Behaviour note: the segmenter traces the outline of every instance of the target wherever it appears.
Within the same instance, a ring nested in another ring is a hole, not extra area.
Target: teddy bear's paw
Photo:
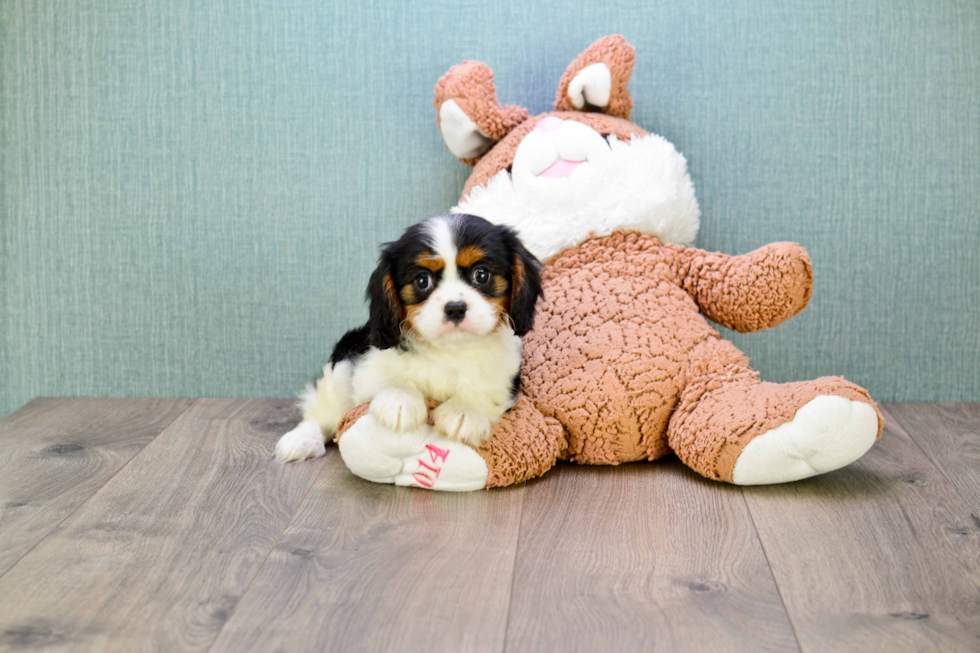
[[[414,430],[426,423],[428,412],[424,398],[418,390],[398,388],[387,388],[380,391],[371,402],[369,408],[370,414],[383,426],[394,431],[409,431]]]
[[[432,415],[436,430],[442,435],[451,440],[468,444],[473,447],[479,447],[489,438],[492,426],[489,418],[479,412],[458,408],[451,400],[442,404],[434,410]]]
[[[369,414],[362,417],[341,436],[338,445],[342,458],[352,473],[368,481],[444,491],[471,491],[485,488],[489,472],[484,459],[472,448],[463,443],[451,441],[439,435],[432,427],[426,424],[412,431],[396,432],[383,426]]]
[[[274,455],[279,462],[288,462],[319,457],[326,454],[324,437],[320,427],[316,422],[309,420],[302,422],[293,429],[281,437],[276,446]]]
[[[870,449],[876,440],[878,431],[877,413],[871,405],[832,395],[819,395],[798,410],[792,420],[757,436],[747,444],[737,459],[733,471],[733,483],[737,485],[758,485],[791,482],[835,470],[854,462]]]

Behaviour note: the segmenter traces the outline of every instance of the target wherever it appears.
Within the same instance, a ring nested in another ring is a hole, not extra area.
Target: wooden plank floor
[[[397,651],[709,651],[980,650],[980,404],[885,404],[886,432],[869,454],[846,469],[795,484],[742,489],[703,480],[674,459],[612,468],[561,466],[527,485],[487,492],[446,494],[371,484],[350,475],[333,446],[322,459],[284,466],[270,458],[275,441],[298,417],[286,400],[37,399],[0,423],[0,650]]]

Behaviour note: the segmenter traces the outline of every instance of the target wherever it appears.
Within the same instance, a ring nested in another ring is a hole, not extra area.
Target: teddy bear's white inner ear
[[[448,100],[441,105],[439,113],[441,134],[448,149],[457,157],[463,159],[470,159],[483,155],[496,141],[485,135],[454,100]]]
[[[611,74],[609,68],[602,62],[589,65],[580,71],[569,84],[567,93],[572,102],[577,109],[583,109],[586,102],[595,107],[605,108],[609,104],[611,89]]]

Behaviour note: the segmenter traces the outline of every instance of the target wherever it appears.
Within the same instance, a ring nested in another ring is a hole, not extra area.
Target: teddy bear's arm
[[[753,332],[773,327],[796,315],[805,308],[812,294],[812,270],[810,260],[804,248],[794,243],[773,243],[741,256],[732,256],[689,248],[670,246],[674,255],[674,268],[680,285],[687,291],[707,317],[724,326],[742,332]]]

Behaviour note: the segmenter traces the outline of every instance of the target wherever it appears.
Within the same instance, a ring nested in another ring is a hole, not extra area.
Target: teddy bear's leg
[[[568,446],[564,429],[556,419],[544,416],[527,396],[520,392],[516,405],[501,418],[500,422],[493,426],[490,438],[477,451],[487,463],[488,471],[487,487],[501,487],[518,483],[540,476],[553,467],[558,459],[565,456]]]
[[[339,449],[345,463],[354,474],[373,482],[445,491],[469,491],[485,489],[489,470],[483,459],[475,450],[463,443],[452,441],[440,436],[432,426],[424,425],[411,432],[393,432],[377,423],[371,415],[365,415],[345,433],[338,443]]]
[[[670,445],[684,463],[706,477],[741,485],[758,485],[794,481],[841,468],[863,455],[880,435],[884,421],[866,390],[838,377],[824,377],[808,382],[777,384],[761,382],[744,354],[726,340],[710,339],[700,344],[692,351],[686,386],[670,421],[668,435]]]
[[[510,485],[542,474],[552,467],[565,446],[563,430],[556,420],[545,418],[524,395],[520,395],[516,406],[494,425],[490,439],[476,450],[463,443],[448,440],[437,433],[430,423],[410,432],[393,432],[381,425],[368,413],[367,404],[356,407],[343,417],[339,426],[338,444],[343,461],[353,473],[369,481],[447,491],[465,491]],[[430,411],[438,405],[430,400],[426,402]]]
[[[349,412],[341,421],[337,440],[340,453],[347,467],[358,477],[374,482],[446,491],[471,491],[485,488],[487,484],[488,468],[482,457],[472,448],[462,443],[448,440],[437,433],[430,423],[411,430],[393,431],[380,423],[368,411],[369,404],[362,404]]]

